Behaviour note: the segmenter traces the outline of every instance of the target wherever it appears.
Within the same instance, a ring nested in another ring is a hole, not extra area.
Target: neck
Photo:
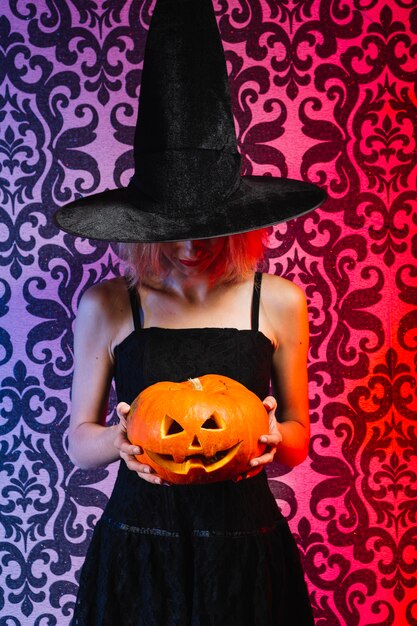
[[[221,286],[217,283],[213,284],[210,280],[210,276],[206,273],[198,274],[191,276],[182,275],[174,270],[163,280],[161,288],[165,292],[175,296],[180,299],[189,304],[203,304],[211,295],[219,290]]]

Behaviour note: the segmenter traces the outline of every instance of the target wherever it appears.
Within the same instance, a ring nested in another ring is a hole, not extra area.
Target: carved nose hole
[[[205,420],[201,427],[203,429],[208,429],[212,430],[217,429],[223,429],[224,427],[224,423],[221,417],[218,415],[214,413],[209,418]]]
[[[168,415],[165,415],[162,422],[161,431],[163,437],[171,436],[177,434],[181,433],[184,429],[176,420],[172,418]]]
[[[194,436],[193,440],[190,446],[190,448],[201,448],[201,445],[197,437],[198,436]]]

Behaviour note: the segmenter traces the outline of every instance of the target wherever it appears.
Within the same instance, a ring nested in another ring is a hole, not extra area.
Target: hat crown
[[[160,215],[170,215],[174,211],[193,208],[197,211],[202,209],[220,204],[228,198],[238,187],[240,183],[240,158],[238,154],[225,151],[211,150],[170,150],[158,152],[147,153],[138,171],[131,180],[130,187],[138,190],[148,198],[159,204]]]
[[[164,204],[168,212],[172,207],[206,200],[208,204],[214,203],[235,189],[240,175],[240,159],[237,149],[225,58],[211,0],[157,0],[146,45],[134,146],[135,174],[133,182],[149,197]]]

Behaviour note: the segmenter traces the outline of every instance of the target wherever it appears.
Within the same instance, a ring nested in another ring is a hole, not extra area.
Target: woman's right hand
[[[128,439],[126,430],[127,426],[126,418],[131,407],[125,402],[120,402],[116,408],[117,415],[119,419],[119,424],[118,433],[114,442],[115,447],[119,450],[120,457],[124,460],[128,468],[133,471],[136,471],[140,478],[154,484],[168,484],[149,466],[140,462],[136,459],[135,455],[143,454],[143,449],[139,446],[131,444]]]

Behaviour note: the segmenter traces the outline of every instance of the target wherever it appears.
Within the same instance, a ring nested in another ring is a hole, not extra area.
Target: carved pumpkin
[[[248,461],[262,454],[266,446],[259,443],[259,437],[269,431],[268,414],[260,399],[243,385],[225,376],[210,374],[181,383],[169,382],[156,383],[142,391],[132,404],[127,420],[127,434],[130,441],[142,447],[145,453],[137,456],[138,460],[151,466],[163,478],[173,483],[206,483],[232,479],[249,469]]]

